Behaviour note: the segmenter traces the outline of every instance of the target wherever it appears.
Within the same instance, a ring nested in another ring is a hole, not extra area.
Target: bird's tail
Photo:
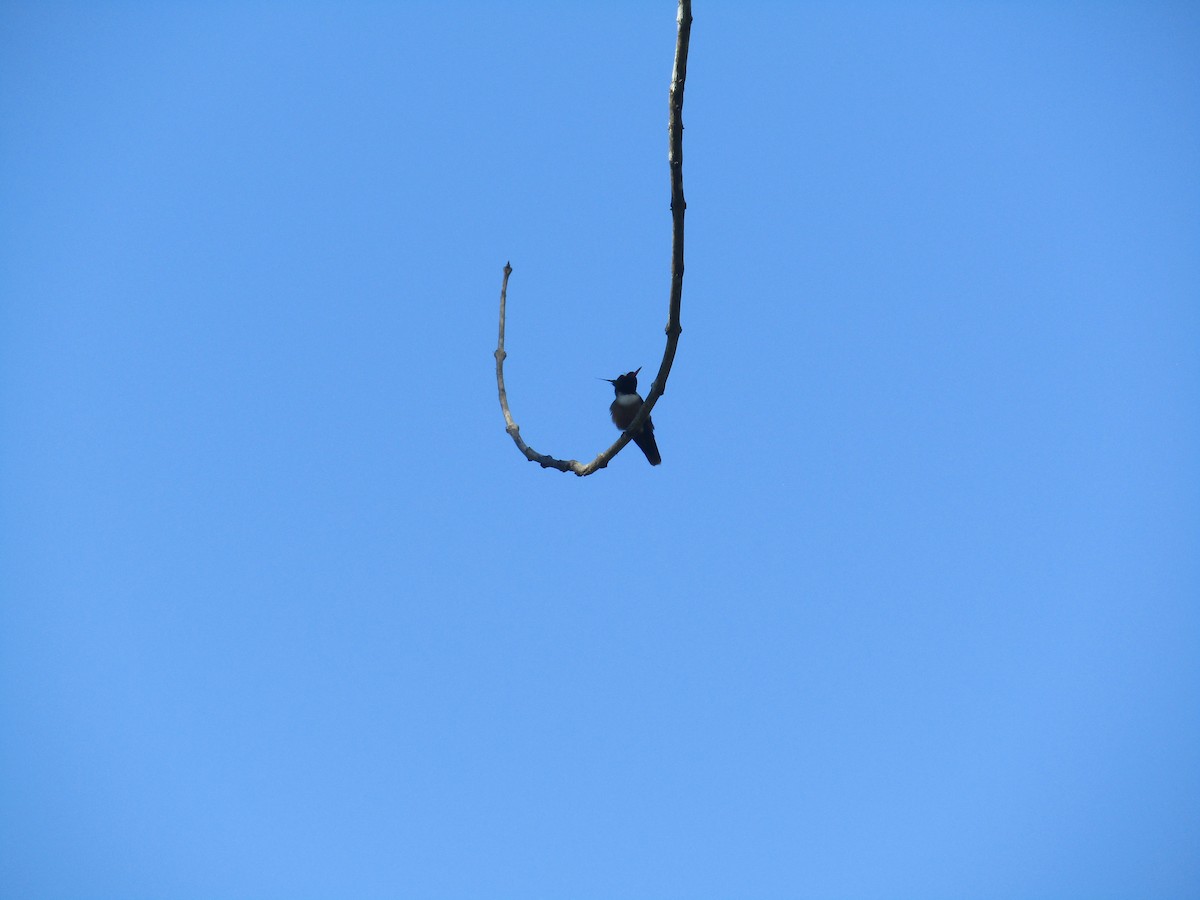
[[[632,438],[646,456],[651,465],[656,466],[662,463],[661,457],[652,430],[648,428],[643,428],[641,432]]]

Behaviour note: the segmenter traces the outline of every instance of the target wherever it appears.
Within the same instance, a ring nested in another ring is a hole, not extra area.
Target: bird
[[[621,375],[614,379],[601,379],[613,384],[616,398],[609,408],[613,422],[619,430],[625,431],[636,416],[643,403],[643,399],[637,392],[637,376],[640,371],[641,366],[637,370]],[[662,460],[653,434],[654,428],[651,418],[647,417],[638,433],[631,438],[642,451],[652,466],[658,466]]]

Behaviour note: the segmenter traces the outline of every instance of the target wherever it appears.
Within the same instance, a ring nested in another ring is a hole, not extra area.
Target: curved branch
[[[507,283],[513,268],[506,262],[500,297],[498,346],[495,352],[498,394],[508,433],[528,460],[539,463],[543,468],[553,468],[583,477],[604,468],[642,427],[659,398],[664,394],[681,332],[680,315],[684,266],[684,215],[686,208],[683,191],[682,174],[683,153],[682,144],[682,112],[692,17],[690,0],[679,0],[676,47],[669,96],[668,162],[670,171],[672,227],[671,289],[664,355],[657,374],[638,413],[629,426],[612,445],[587,464],[574,460],[564,460],[536,452],[524,442],[511,415],[503,379],[504,345]]]
[[[539,454],[527,445],[519,435],[519,427],[513,419],[509,408],[503,376],[503,362],[507,355],[504,348],[506,309],[506,292],[508,280],[512,270],[510,263],[506,262],[500,297],[499,330],[498,345],[494,355],[496,362],[496,376],[500,403],[505,420],[507,433],[512,437],[518,448],[528,460],[537,462],[544,467],[556,468],[562,471],[574,471],[578,474],[586,474],[576,470],[581,465],[575,460],[564,461],[547,455]]]

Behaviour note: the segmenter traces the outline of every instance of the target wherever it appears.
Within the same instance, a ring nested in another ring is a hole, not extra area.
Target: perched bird
[[[610,407],[611,419],[619,430],[626,430],[637,414],[643,403],[643,399],[637,392],[637,376],[640,371],[640,366],[637,370],[621,375],[614,379],[602,379],[614,385],[616,398]],[[651,465],[657,466],[662,462],[653,433],[654,427],[651,420],[648,416],[642,427],[632,439],[646,456]]]

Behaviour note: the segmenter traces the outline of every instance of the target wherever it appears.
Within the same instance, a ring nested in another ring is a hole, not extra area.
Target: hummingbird
[[[637,376],[640,371],[641,366],[637,370],[621,375],[614,379],[602,379],[614,385],[616,398],[609,408],[613,423],[622,431],[626,430],[637,414],[643,403],[643,399],[637,392]],[[632,439],[646,456],[651,465],[656,466],[661,463],[661,458],[653,433],[654,427],[651,419],[647,417],[641,429]]]

